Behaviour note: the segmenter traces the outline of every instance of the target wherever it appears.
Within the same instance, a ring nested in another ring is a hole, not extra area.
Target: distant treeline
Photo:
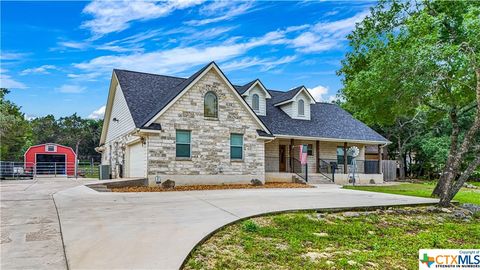
[[[98,146],[102,128],[103,120],[84,119],[76,114],[69,116],[56,119],[53,115],[49,115],[29,120],[26,119],[24,113],[21,112],[20,107],[5,98],[10,90],[0,87],[0,160],[17,161],[22,161],[24,153],[30,146],[45,143],[56,143],[68,146],[75,150],[78,150],[78,158],[82,161],[92,160],[99,161],[101,157],[99,153],[95,152],[94,148]]]

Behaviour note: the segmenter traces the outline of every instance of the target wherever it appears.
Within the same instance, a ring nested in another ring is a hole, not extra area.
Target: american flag
[[[299,155],[301,164],[303,165],[307,164],[307,159],[308,145],[301,145],[300,148],[300,153]]]

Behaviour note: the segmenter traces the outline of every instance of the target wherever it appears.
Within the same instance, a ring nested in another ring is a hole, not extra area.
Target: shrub
[[[242,225],[244,231],[249,232],[254,232],[258,231],[259,227],[256,223],[250,220],[246,220],[248,221],[244,221]]]

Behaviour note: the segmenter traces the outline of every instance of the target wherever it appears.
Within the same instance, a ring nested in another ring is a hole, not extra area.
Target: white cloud
[[[37,116],[33,115],[25,114],[24,117],[24,119],[29,121],[33,120],[37,118]]]
[[[297,56],[287,56],[280,58],[276,59],[272,58],[260,59],[256,57],[249,57],[238,60],[232,61],[221,66],[222,70],[237,70],[254,66],[260,66],[262,71],[267,71],[277,67],[284,64],[289,63],[295,60]]]
[[[9,60],[20,60],[28,54],[23,53],[9,52],[7,52],[1,51],[0,54],[2,61]]]
[[[62,42],[58,42],[58,45],[62,47],[74,49],[83,50],[89,47],[91,45],[87,42],[83,42],[67,41],[60,41]]]
[[[41,66],[36,68],[32,68],[26,69],[19,73],[22,75],[25,75],[33,73],[38,74],[48,74],[49,72],[49,70],[56,70],[57,68],[56,66],[52,65],[43,65]]]
[[[322,86],[323,85],[319,85],[313,88],[308,88],[308,90],[317,102],[326,101],[330,101],[328,100],[332,97],[325,97],[327,96],[329,91],[328,87]]]
[[[358,13],[351,17],[344,19],[330,22],[318,23],[314,26],[314,31],[322,33],[328,33],[337,36],[345,37],[354,28],[356,23],[362,21],[366,16],[370,14],[370,11],[366,10]]]
[[[292,40],[292,46],[301,52],[308,53],[327,51],[339,47],[346,38],[346,37],[354,28],[356,23],[364,19],[369,13],[369,11],[364,11],[345,19],[335,21],[318,23],[309,28],[308,31],[301,34]]]
[[[183,9],[200,4],[204,0],[175,0],[162,2],[144,1],[130,1],[126,0],[122,1],[104,1],[98,0],[90,3],[84,8],[83,13],[89,14],[93,16],[93,19],[88,21],[83,22],[82,27],[89,29],[93,33],[95,37],[100,37],[106,34],[114,32],[119,32],[128,28],[129,28],[131,22],[139,20],[148,20],[166,16],[175,10],[179,9]]]
[[[12,79],[10,75],[9,75],[5,73],[9,71],[7,70],[2,68],[1,70],[0,68],[0,88],[17,89],[24,89],[29,88],[23,83]]]
[[[183,44],[179,47],[167,49],[159,49],[151,52],[135,51],[123,54],[115,54],[100,56],[84,62],[74,64],[74,66],[82,71],[81,73],[90,74],[92,79],[97,75],[108,73],[114,68],[127,69],[154,73],[173,74],[183,72],[195,66],[205,64],[211,61],[226,62],[243,55],[254,48],[264,46],[285,45],[290,46],[302,53],[314,53],[328,50],[340,46],[344,40],[346,34],[352,30],[356,22],[366,16],[367,12],[361,12],[350,18],[326,23],[322,22],[314,25],[305,25],[293,26],[269,32],[262,36],[253,38],[233,37],[219,44],[211,46],[200,45],[196,46],[186,46],[189,44]],[[261,58],[251,57],[226,63],[226,69],[239,69],[251,66],[261,66],[263,70],[269,70],[276,66],[296,60],[293,56],[286,56],[282,58]],[[229,30],[229,28],[221,27],[210,29],[197,38],[202,39],[203,36],[216,36]],[[215,2],[210,5],[217,5],[217,8],[222,8],[228,4]],[[111,42],[109,46],[117,46],[126,39],[115,42]],[[132,36],[131,40],[142,38],[139,36]],[[187,29],[181,29],[182,33],[191,30]],[[71,77],[83,75],[70,74]],[[158,33],[150,33],[154,36]]]
[[[105,105],[103,106],[98,109],[94,111],[89,115],[88,116],[87,118],[98,120],[96,119],[102,119],[104,116],[105,111],[106,107]]]
[[[234,43],[228,42],[216,46],[206,47],[181,47],[145,53],[136,53],[120,55],[110,55],[98,57],[86,62],[74,64],[75,67],[86,72],[111,72],[112,68],[128,69],[147,72],[169,74],[181,72],[191,68],[196,65],[205,64],[211,61],[224,61],[232,59],[245,53],[251,49],[261,46],[273,44],[284,43],[284,34],[278,30],[267,34],[261,37],[250,39],[243,43]]]
[[[77,85],[71,85],[65,84],[56,89],[56,90],[62,93],[71,93],[75,94],[84,92],[86,89],[87,88]]]
[[[95,72],[95,71],[93,72],[77,74],[72,73],[68,74],[67,73],[67,77],[73,79],[71,80],[77,82],[86,81],[97,81],[97,78],[103,74],[100,72]]]
[[[223,14],[223,15],[205,19],[187,21],[186,24],[196,26],[204,25],[208,24],[232,19],[240,15],[242,15],[252,11],[251,9],[253,6],[253,2],[247,2],[225,1],[213,1],[212,3],[203,7],[200,11],[201,14],[214,15],[219,14]]]

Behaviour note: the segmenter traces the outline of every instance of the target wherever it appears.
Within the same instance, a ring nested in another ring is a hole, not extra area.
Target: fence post
[[[54,162],[54,175],[56,179],[57,169],[57,164],[58,163]]]

